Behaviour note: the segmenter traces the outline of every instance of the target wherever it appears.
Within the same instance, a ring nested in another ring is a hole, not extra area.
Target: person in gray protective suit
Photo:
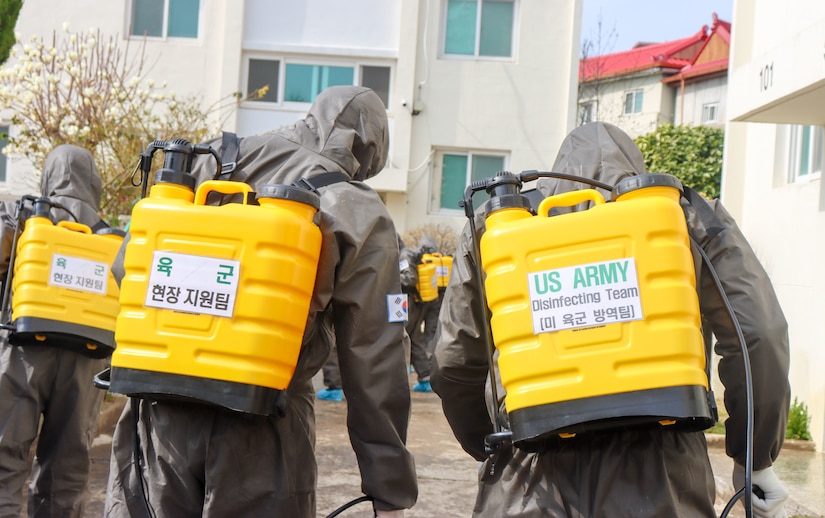
[[[98,417],[104,392],[91,383],[94,375],[105,369],[108,360],[104,358],[91,358],[74,351],[60,348],[58,342],[46,347],[9,345],[7,331],[0,332],[0,517],[20,517],[22,508],[22,489],[31,467],[31,479],[28,497],[28,515],[32,517],[83,517],[90,466],[90,448],[97,431]],[[92,228],[102,224],[99,212],[101,181],[91,153],[74,145],[59,145],[47,156],[40,184],[40,193],[69,210],[73,216],[55,206],[50,212],[54,222],[74,219]],[[4,202],[0,207],[2,258],[0,269],[5,277],[8,271],[17,212],[14,202]],[[29,460],[30,449],[36,438],[37,444],[32,466]]]
[[[386,110],[378,95],[365,87],[330,87],[318,95],[306,118],[285,129],[241,139],[237,165],[229,179],[248,183],[256,189],[268,183],[290,184],[302,178],[310,180],[326,172],[343,172],[346,180],[319,188],[320,210],[317,216],[323,237],[319,268],[300,357],[279,415],[259,416],[196,403],[141,400],[137,425],[145,465],[140,472],[149,506],[158,517],[243,516],[316,517],[317,469],[314,452],[315,434],[313,376],[320,370],[335,343],[346,397],[350,439],[361,470],[361,491],[372,499],[377,517],[401,517],[417,500],[417,482],[413,458],[405,444],[410,411],[410,396],[407,382],[403,322],[388,322],[387,295],[400,293],[398,262],[395,225],[380,198],[364,181],[382,171],[388,154],[388,126]],[[138,515],[147,509],[134,478],[132,410],[128,404],[115,429],[105,514],[110,517]],[[192,169],[199,181],[213,178],[215,161],[206,155]],[[221,138],[207,143],[222,154]]]
[[[555,439],[533,454],[507,444],[490,456],[485,451],[484,437],[494,431],[490,415],[507,416],[501,400],[495,415],[484,399],[489,388],[488,355],[483,338],[483,308],[469,228],[465,228],[454,259],[453,273],[445,295],[433,360],[432,387],[442,399],[443,409],[457,439],[469,454],[485,463],[480,470],[479,490],[473,516],[486,517],[714,516],[715,484],[703,432],[674,431],[665,427],[629,428],[588,432],[569,439]],[[755,517],[780,516],[788,493],[771,468],[782,447],[789,406],[789,356],[788,327],[770,280],[739,228],[718,200],[703,202],[719,226],[709,228],[694,206],[681,201],[691,235],[707,254],[737,315],[749,352],[752,372],[754,405],[753,484],[765,492],[763,499],[753,495]],[[715,351],[722,357],[717,370],[725,387],[724,402],[730,416],[726,423],[726,453],[735,460],[734,485],[741,489],[746,458],[746,391],[743,358],[737,334],[709,271],[694,248],[693,253],[703,327],[716,337]],[[564,140],[552,170],[614,185],[628,175],[646,174],[643,157],[629,136],[613,125],[593,122],[573,130]],[[591,186],[573,181],[544,178],[537,183],[544,197]],[[483,217],[475,218],[479,237],[484,229]],[[497,377],[500,398],[504,392]]]
[[[422,301],[416,287],[419,281],[418,268],[422,255],[436,252],[435,242],[428,236],[422,236],[418,247],[414,249],[404,247],[400,254],[400,265],[402,290],[408,294],[408,310],[409,316],[406,329],[410,339],[410,363],[417,376],[417,382],[412,389],[417,392],[432,392],[430,381],[430,365],[435,334],[441,302],[441,294],[434,300],[426,302]]]

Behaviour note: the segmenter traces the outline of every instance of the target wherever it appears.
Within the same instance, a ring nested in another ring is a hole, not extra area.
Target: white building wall
[[[549,170],[563,138],[574,127],[581,2],[567,0],[517,1],[515,58],[498,60],[466,59],[440,56],[443,2],[431,0],[422,2],[421,15],[424,28],[420,33],[415,89],[411,93],[420,103],[423,111],[412,119],[407,226],[414,227],[429,221],[451,224],[458,230],[466,221],[459,208],[449,211],[434,209],[432,179],[441,164],[430,155],[435,150],[484,150],[509,154],[508,169],[516,173],[529,169]]]
[[[705,104],[717,103],[717,123],[708,125],[714,127],[723,127],[726,117],[727,77],[720,77],[694,83],[686,84],[683,91],[678,85],[672,87],[675,94],[675,110],[674,124],[681,125],[681,124],[697,126],[703,124],[703,108]]]
[[[249,56],[308,58],[335,64],[343,61],[391,66],[391,88],[388,111],[391,130],[389,168],[370,182],[384,196],[399,232],[429,222],[446,222],[460,229],[464,222],[460,211],[432,210],[430,183],[434,169],[433,150],[442,149],[495,151],[509,154],[508,168],[516,172],[526,169],[549,169],[564,136],[574,127],[581,7],[581,0],[517,0],[514,57],[502,60],[460,59],[440,56],[445,1],[439,0],[354,0],[331,2],[324,0],[202,0],[199,39],[150,39],[147,43],[147,61],[154,64],[148,76],[167,83],[179,95],[200,94],[207,105],[246,88],[246,61]],[[16,29],[25,37],[61,29],[66,21],[74,31],[97,27],[107,34],[126,34],[130,2],[26,0]],[[304,116],[309,105],[274,106],[246,103],[222,126],[243,135],[268,131],[289,124]],[[23,164],[10,164],[10,176],[22,174]],[[412,116],[412,107],[422,112]]]
[[[598,88],[598,120],[616,125],[633,138],[654,131],[659,125],[669,122],[673,122],[673,99],[674,94],[671,88],[664,86],[661,81],[662,75],[657,69],[631,76],[626,76],[618,79],[602,81]],[[624,114],[625,96],[627,92],[640,89],[644,91],[642,112],[638,113]],[[587,100],[596,97],[586,94],[579,101]]]
[[[244,0],[202,0],[199,37],[195,39],[182,38],[176,39],[147,38],[145,48],[146,78],[153,78],[158,83],[166,80],[170,90],[181,96],[196,94],[201,96],[205,107],[230,96],[237,90],[240,71],[240,42]],[[33,35],[48,36],[55,30],[59,36],[63,31],[63,24],[68,23],[72,32],[100,29],[104,36],[116,36],[118,46],[127,51],[128,13],[130,2],[102,2],[91,0],[75,0],[68,2],[57,0],[27,0],[21,9],[16,28],[24,42]],[[10,192],[18,195],[27,189],[21,178],[31,173],[31,166],[23,160],[11,160],[9,164],[9,176],[12,180],[8,187]],[[132,38],[128,43],[129,56],[141,49],[143,38]],[[234,128],[234,121],[230,119],[228,129]]]
[[[825,274],[820,266],[825,263],[825,189],[819,174],[803,182],[788,181],[788,124],[825,126],[825,61],[823,57],[822,35],[825,31],[825,3],[818,0],[789,0],[780,4],[769,0],[736,0],[734,8],[731,61],[729,72],[728,120],[726,136],[722,199],[739,223],[770,275],[790,326],[791,360],[790,373],[792,396],[807,404],[811,421],[811,433],[820,452],[825,444],[825,379],[821,374],[821,367],[825,362],[825,350],[821,343],[821,320],[825,310]]]

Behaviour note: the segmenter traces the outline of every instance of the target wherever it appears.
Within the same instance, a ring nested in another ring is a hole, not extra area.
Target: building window
[[[9,126],[0,126],[0,183],[6,182],[7,178],[7,159],[6,155],[2,153],[3,150],[8,143],[9,131],[10,130]]]
[[[718,121],[718,103],[708,103],[703,105],[702,122],[703,124],[708,123],[713,123]]]
[[[390,77],[390,67],[382,66],[360,66],[360,85],[370,88],[375,91],[384,103],[385,107],[389,107]]]
[[[369,87],[377,93],[384,103],[385,107],[389,105],[390,79],[391,71],[389,66],[363,65],[334,66],[299,63],[285,63],[281,60],[254,58],[249,58],[248,63],[246,90],[248,96],[253,96],[254,92],[266,86],[266,95],[251,100],[255,102],[277,103],[284,102],[294,102],[311,103],[321,91],[330,86],[343,85],[359,85]],[[355,73],[358,69],[358,83],[355,82]],[[283,85],[280,84],[283,75]]]
[[[287,63],[286,67],[284,97],[284,102],[300,102],[309,103],[313,102],[318,94],[329,86],[354,85],[354,67],[329,66]]]
[[[494,176],[498,172],[504,170],[506,156],[472,152],[442,152],[441,157],[441,177],[432,183],[439,188],[435,198],[434,206],[438,209],[459,210],[459,203],[464,197],[465,188],[475,181]],[[484,191],[473,194],[473,206],[477,207],[490,196]]]
[[[596,101],[587,101],[579,103],[578,110],[578,125],[583,125],[594,121],[596,116]]]
[[[252,96],[255,101],[264,102],[278,102],[278,90],[280,70],[280,61],[275,60],[249,59],[249,65],[247,87],[247,95]],[[266,89],[264,95],[260,96],[256,96],[253,92],[260,91],[264,88]]]
[[[444,54],[485,57],[512,57],[515,14],[515,0],[447,0],[444,33]]]
[[[642,109],[644,93],[640,88],[639,90],[630,91],[625,93],[624,114],[642,113]]]
[[[806,126],[796,125],[791,127],[789,146],[789,173],[791,182],[808,180],[816,175],[820,175],[823,169],[823,149],[825,138],[825,133],[822,126]]]
[[[200,13],[200,0],[132,0],[131,12],[130,35],[135,36],[186,38],[197,38]]]

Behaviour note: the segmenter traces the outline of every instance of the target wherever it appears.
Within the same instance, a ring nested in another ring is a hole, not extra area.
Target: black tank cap
[[[159,169],[154,176],[154,183],[171,183],[180,185],[188,188],[193,191],[195,190],[196,180],[194,176],[190,174],[170,169]]]
[[[268,198],[282,199],[300,202],[309,205],[317,210],[320,208],[320,197],[317,193],[296,186],[281,184],[265,184],[258,190],[256,195],[258,200]]]
[[[532,212],[531,204],[528,198],[521,193],[522,183],[520,179],[508,171],[500,171],[491,179],[487,185],[486,190],[490,197],[484,209],[486,215],[499,210],[507,208],[522,208]]]
[[[676,188],[682,193],[683,187],[681,182],[676,176],[664,173],[650,173],[648,174],[642,174],[626,177],[619,181],[615,186],[612,192],[612,199],[615,200],[622,195],[642,188],[663,186]]]

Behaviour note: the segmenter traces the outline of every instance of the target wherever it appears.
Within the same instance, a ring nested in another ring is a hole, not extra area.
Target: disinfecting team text
[[[624,258],[617,260],[599,262],[529,273],[528,279],[533,326],[535,334],[554,331],[642,319],[640,295],[634,258]]]

